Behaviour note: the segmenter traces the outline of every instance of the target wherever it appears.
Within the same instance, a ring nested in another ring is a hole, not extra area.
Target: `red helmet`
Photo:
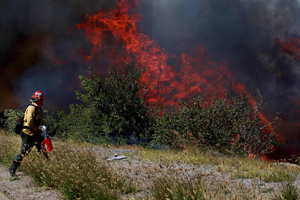
[[[43,93],[40,91],[36,91],[31,97],[31,99],[38,100],[40,99],[44,99]]]

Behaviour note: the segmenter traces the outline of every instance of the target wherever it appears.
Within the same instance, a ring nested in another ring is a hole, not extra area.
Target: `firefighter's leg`
[[[12,177],[13,175],[14,177],[17,168],[19,167],[24,157],[29,154],[33,146],[33,144],[31,140],[30,136],[23,133],[21,135],[22,140],[20,153],[17,154],[13,159],[12,165],[10,166],[9,171]]]

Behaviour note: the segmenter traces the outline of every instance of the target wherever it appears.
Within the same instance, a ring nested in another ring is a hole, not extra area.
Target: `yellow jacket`
[[[32,136],[36,136],[41,135],[41,131],[38,126],[43,124],[43,121],[44,115],[42,110],[40,106],[39,108],[36,103],[33,102],[31,106],[30,104],[27,108],[25,112],[24,119],[24,127],[22,130],[23,133]],[[32,106],[33,105],[35,106]]]

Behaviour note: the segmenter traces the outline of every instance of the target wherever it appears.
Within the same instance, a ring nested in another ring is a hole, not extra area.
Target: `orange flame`
[[[90,62],[96,65],[96,59],[102,58],[109,59],[109,63],[115,66],[121,66],[125,62],[129,63],[134,62],[135,67],[146,67],[147,69],[141,76],[140,82],[145,83],[150,83],[158,87],[157,89],[150,89],[147,98],[147,102],[160,103],[164,105],[173,105],[180,99],[195,97],[201,94],[205,94],[207,98],[212,98],[215,92],[219,97],[223,97],[228,93],[232,92],[244,95],[248,95],[244,85],[239,83],[233,78],[232,74],[227,67],[227,62],[220,63],[213,61],[202,46],[198,47],[194,56],[183,53],[180,57],[174,55],[170,55],[166,50],[160,47],[158,43],[139,31],[137,26],[140,16],[134,12],[134,8],[140,4],[138,0],[128,1],[130,0],[121,0],[117,6],[113,9],[107,10],[102,10],[97,14],[92,16],[88,14],[86,20],[82,23],[77,25],[77,29],[83,29],[92,45],[91,53],[86,57]],[[106,40],[111,40],[111,35],[114,38],[112,46],[119,44],[118,49],[121,53],[116,53],[116,49],[112,48],[110,49],[105,46]],[[177,62],[176,64],[167,64],[169,58],[174,58]],[[267,124],[269,123],[261,113],[260,116],[262,121]],[[269,125],[267,131],[271,133],[274,129]],[[251,99],[252,105],[255,106],[255,100]],[[112,53],[108,56],[105,52]]]
[[[284,41],[283,41],[279,38],[275,38],[275,43],[280,47],[282,51],[288,53],[294,57],[295,59],[299,61],[300,59],[300,38],[295,38],[287,39]]]
[[[130,9],[132,9],[140,2],[136,1],[121,0],[115,9],[106,11],[101,11],[97,14],[93,16],[88,15],[84,23],[77,25],[77,28],[84,30],[89,40],[93,46],[91,53],[87,58],[91,61],[96,57],[101,57],[102,55],[104,40],[108,37],[107,32],[110,32],[114,37],[116,41],[122,43],[126,52],[122,59],[117,60],[121,62],[128,62],[135,61],[135,66],[146,67],[148,70],[142,74],[141,81],[144,83],[150,80],[153,85],[158,86],[158,90],[151,90],[147,100],[156,103],[161,103],[165,105],[171,104],[172,105],[179,99],[195,96],[201,93],[210,94],[216,93],[221,97],[228,93],[230,88],[235,92],[239,92],[243,94],[247,94],[245,87],[233,80],[232,74],[228,69],[226,63],[217,63],[210,59],[203,47],[199,47],[194,57],[183,53],[178,61],[179,64],[173,65],[167,65],[168,57],[177,57],[171,54],[171,56],[154,41],[150,39],[147,35],[143,34],[138,31],[137,23],[139,20],[139,15],[129,14]],[[116,64],[116,58],[111,58],[109,64]]]

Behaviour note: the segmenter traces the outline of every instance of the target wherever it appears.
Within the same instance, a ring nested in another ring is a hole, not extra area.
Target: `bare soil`
[[[16,176],[12,178],[9,173],[7,168],[2,166],[0,166],[0,193],[1,200],[6,197],[7,199],[12,200],[38,200],[42,199],[53,200],[58,200],[62,199],[58,191],[53,190],[49,188],[39,187],[34,184],[31,177],[27,176],[22,172],[17,172],[17,176]]]

